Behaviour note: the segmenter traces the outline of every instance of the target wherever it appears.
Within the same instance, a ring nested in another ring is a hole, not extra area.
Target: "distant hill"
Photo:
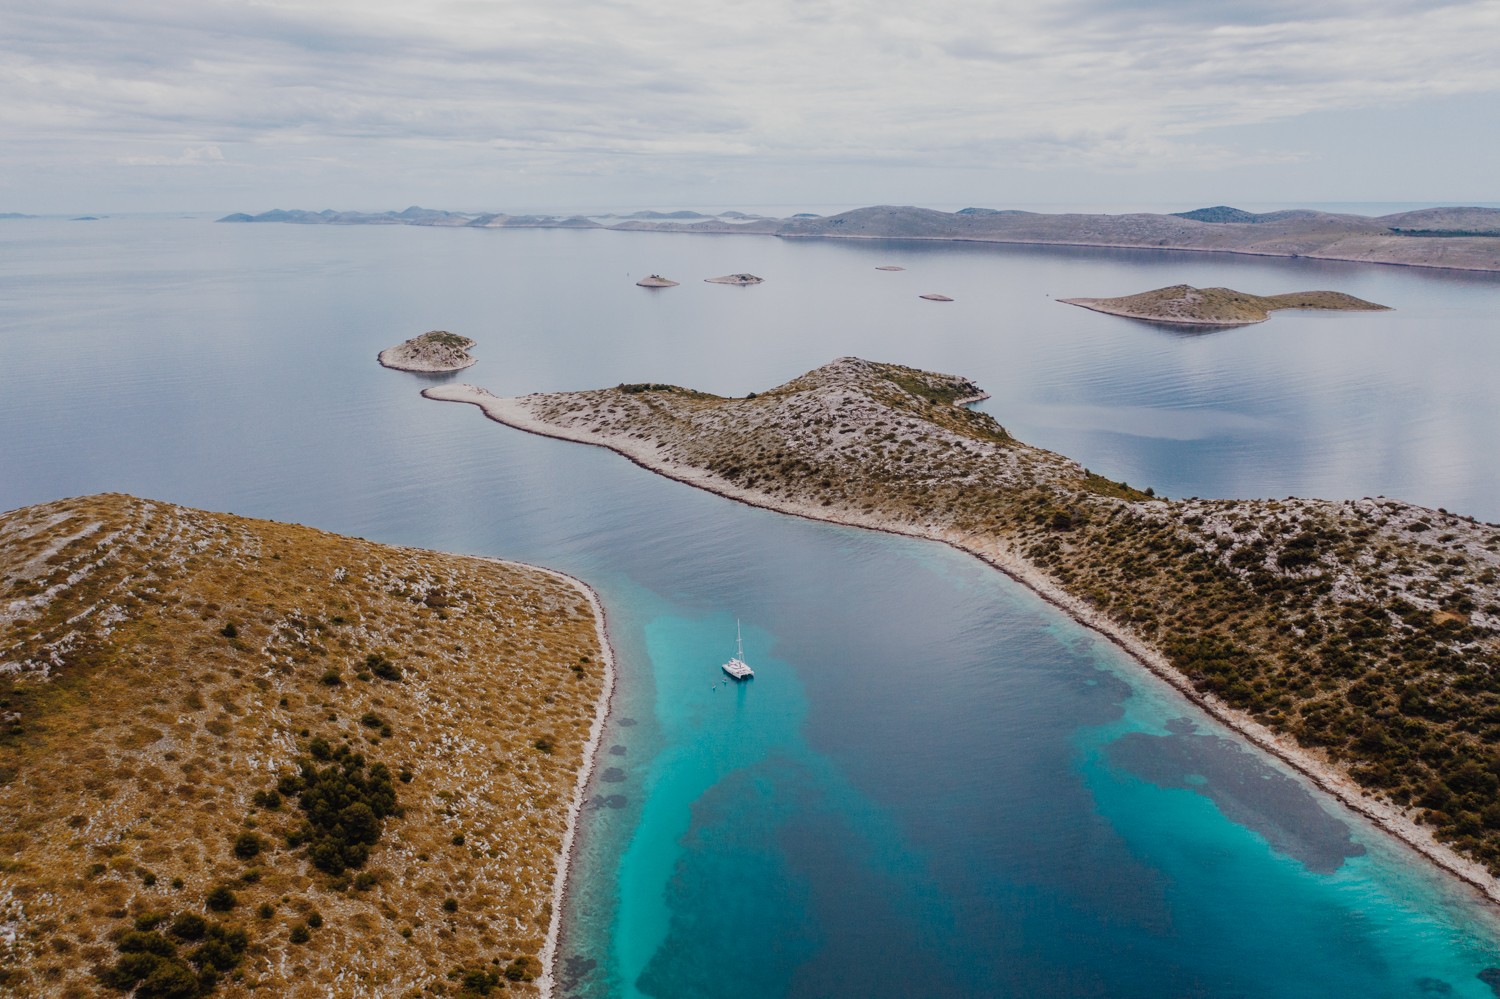
[[[1500,209],[1475,207],[1445,207],[1418,210],[1379,217],[1376,221],[1393,228],[1439,230],[1500,230]]]
[[[395,213],[273,211],[252,215],[238,213],[219,219],[226,222],[286,222],[308,224],[397,224],[499,228],[605,228],[621,231],[757,234],[794,238],[891,238],[1153,249],[1298,257],[1500,272],[1500,210],[1464,207],[1429,209],[1375,218],[1302,209],[1255,213],[1223,205],[1174,214],[1136,213],[1115,214],[1049,213],[970,207],[953,213],[912,206],[878,205],[825,216],[802,212],[781,220],[752,217],[734,211],[711,217],[692,212],[639,212],[608,225],[581,216],[523,215],[442,212],[414,207]]]
[[[1220,287],[1201,289],[1182,284],[1117,298],[1070,298],[1057,301],[1110,314],[1164,323],[1201,326],[1234,326],[1258,323],[1266,320],[1272,311],[1291,309],[1350,311],[1384,311],[1387,307],[1334,291],[1309,291],[1270,296],[1260,296]]]
[[[1175,217],[1208,223],[1253,223],[1259,220],[1259,215],[1228,206],[1215,206],[1182,213],[1170,213]]]

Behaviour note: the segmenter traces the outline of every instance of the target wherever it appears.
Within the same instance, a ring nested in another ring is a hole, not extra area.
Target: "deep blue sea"
[[[1214,724],[1115,650],[996,572],[938,545],[807,522],[744,507],[657,477],[605,451],[520,434],[417,394],[431,379],[379,369],[377,350],[431,328],[473,336],[480,363],[457,377],[505,394],[653,380],[743,395],[847,353],[968,375],[995,395],[984,407],[1018,437],[1074,456],[1096,471],[1171,495],[1392,495],[1500,521],[1499,278],[1373,266],[1170,253],[595,232],[214,224],[200,217],[0,222],[0,509],[110,489],[398,543],[537,561],[580,575],[601,591],[620,661],[619,684],[583,822],[561,953],[562,994],[587,997],[1492,997],[1478,973],[1500,965],[1500,926],[1490,913],[1374,830]],[[1282,314],[1259,326],[1194,336],[1057,304],[1054,297],[1118,295],[1180,282],[1268,293],[1331,287],[1395,307],[1390,314]],[[738,687],[715,685],[740,621],[756,680]],[[701,278],[741,270],[767,278],[752,289],[701,284]],[[663,293],[632,285],[652,271],[684,282]]]

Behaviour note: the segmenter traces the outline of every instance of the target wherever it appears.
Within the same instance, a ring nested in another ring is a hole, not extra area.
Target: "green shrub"
[[[135,929],[120,935],[116,942],[119,957],[116,962],[98,973],[99,980],[107,987],[132,994],[139,999],[194,999],[212,992],[221,974],[238,966],[249,943],[243,929],[211,923],[192,913],[180,913],[165,931]],[[196,941],[196,945],[184,956],[179,948]],[[166,921],[165,915],[148,920],[157,926]]]
[[[263,847],[262,837],[253,832],[247,831],[240,834],[234,841],[233,850],[235,856],[242,860],[249,860],[259,855]]]
[[[483,996],[489,995],[495,988],[504,986],[502,979],[495,972],[483,969],[472,969],[461,971],[458,975],[461,987],[464,991],[473,994]]]
[[[531,959],[525,956],[520,956],[511,961],[504,970],[504,977],[511,981],[518,981],[529,982],[533,980]]]
[[[401,668],[382,655],[378,654],[372,654],[366,657],[366,667],[376,676],[385,680],[399,682],[404,678]]]
[[[320,768],[313,760],[303,760],[296,784],[299,788],[297,800],[306,820],[286,837],[289,846],[309,845],[308,858],[315,868],[336,876],[351,868],[361,868],[381,834],[383,820],[396,811],[396,795],[391,776],[385,765],[376,762],[367,769],[364,757],[343,745],[334,751],[325,740],[318,738],[311,741],[308,748],[315,760],[328,760],[328,765]]]
[[[221,884],[213,889],[205,899],[206,906],[212,911],[221,912],[227,911],[235,907],[238,902],[237,895],[226,885]]]

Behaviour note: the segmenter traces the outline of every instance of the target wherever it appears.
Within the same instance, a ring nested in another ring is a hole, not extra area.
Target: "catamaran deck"
[[[754,677],[754,670],[738,658],[734,658],[723,664],[722,668],[725,673],[735,680],[742,680]]]

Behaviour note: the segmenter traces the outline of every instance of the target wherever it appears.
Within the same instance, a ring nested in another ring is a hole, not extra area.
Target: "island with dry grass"
[[[477,359],[467,353],[468,348],[473,347],[477,341],[441,329],[427,332],[380,352],[378,359],[381,366],[404,371],[422,373],[438,373],[462,370],[476,363]]]
[[[763,283],[764,279],[753,274],[747,273],[738,273],[705,279],[705,283],[739,286],[748,286]]]
[[[581,582],[520,564],[381,545],[300,527],[211,513],[119,495],[98,495],[30,507],[0,515],[0,941],[0,993],[11,995],[461,995],[509,985],[513,994],[537,995],[554,946],[565,856],[600,730],[610,681],[610,659],[597,602]]]
[[[1110,298],[1070,298],[1057,301],[1103,313],[1161,323],[1196,326],[1242,326],[1266,321],[1272,311],[1287,310],[1358,311],[1388,311],[1389,307],[1366,301],[1342,292],[1320,290],[1261,296],[1220,287],[1202,289],[1180,284],[1133,295]]]
[[[605,446],[660,474],[746,502],[796,515],[942,541],[987,560],[1114,641],[1193,700],[1494,900],[1500,900],[1500,802],[1500,527],[1391,499],[1169,500],[1094,473],[1068,458],[1019,442],[989,415],[962,406],[983,393],[967,379],[845,357],[775,388],[744,398],[726,398],[665,384],[629,384],[610,389],[501,398],[465,384],[428,388],[428,398],[474,404],[495,420],[533,433]]]
[[[658,289],[678,286],[679,282],[665,278],[658,274],[653,273],[644,278],[640,279],[636,283],[638,287]]]

